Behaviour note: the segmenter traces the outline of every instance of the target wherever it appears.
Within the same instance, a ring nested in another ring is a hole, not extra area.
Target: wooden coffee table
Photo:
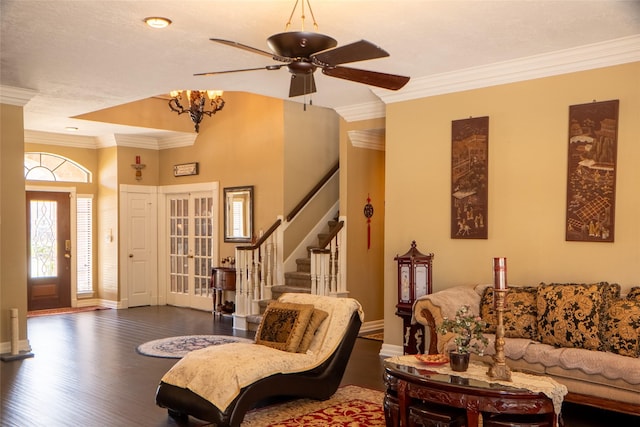
[[[555,412],[552,400],[544,394],[532,392],[526,389],[510,387],[499,384],[464,378],[455,375],[443,374],[430,370],[428,366],[423,369],[384,361],[386,388],[385,403],[390,399],[397,399],[398,405],[398,412],[397,417],[387,417],[387,427],[396,423],[389,420],[395,418],[401,427],[407,427],[410,408],[415,404],[434,404],[463,409],[466,413],[468,427],[478,427],[481,413],[489,414],[493,413],[506,414],[527,414],[545,418],[551,426],[558,426],[559,417]]]

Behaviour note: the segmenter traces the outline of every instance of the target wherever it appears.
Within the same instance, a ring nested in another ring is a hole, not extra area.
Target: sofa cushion
[[[259,344],[290,352],[296,352],[302,340],[305,331],[309,323],[314,310],[314,306],[310,304],[285,303],[276,301],[270,303],[264,313],[260,324],[256,333],[256,343]]]
[[[537,321],[537,287],[510,287],[506,296],[506,306],[503,318],[505,337],[514,338],[526,338],[535,340],[538,338]],[[482,318],[487,322],[486,333],[496,333],[497,319],[493,303],[494,297],[494,287],[488,287],[484,291],[481,301],[480,313]]]
[[[635,300],[640,302],[640,287],[632,287],[627,295],[627,299],[631,300]]]
[[[314,309],[308,325],[305,331],[301,341],[297,350],[298,353],[303,353],[307,352],[314,337],[317,331],[322,323],[328,316],[328,312],[318,309]]]
[[[607,350],[625,356],[636,357],[640,357],[640,300],[622,299],[614,302],[609,308],[608,315],[604,327],[603,337]]]
[[[602,345],[599,329],[600,323],[603,316],[602,310],[606,299],[603,294],[609,295],[610,289],[607,283],[583,284],[542,284],[538,286],[537,299],[538,332],[541,342],[547,344],[559,347],[571,347],[595,350],[601,349]],[[603,292],[606,286],[607,291]]]

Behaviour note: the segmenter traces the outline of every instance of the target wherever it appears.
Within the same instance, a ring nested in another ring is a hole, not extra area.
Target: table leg
[[[402,427],[408,427],[408,416],[407,381],[399,380],[397,385],[398,401],[398,406],[400,425]]]
[[[479,412],[469,409],[467,409],[467,427],[478,427],[479,425]]]

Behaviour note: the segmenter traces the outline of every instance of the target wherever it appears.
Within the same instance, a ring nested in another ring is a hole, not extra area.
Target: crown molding
[[[34,90],[28,89],[19,88],[8,86],[0,85],[0,104],[4,104],[18,106],[22,107],[27,104],[38,92]]]
[[[612,66],[640,61],[640,35],[631,36],[538,55],[531,56],[457,71],[412,79],[401,91],[391,93],[377,88],[371,89],[385,104],[499,85]]]
[[[98,148],[98,142],[95,137],[76,135],[62,134],[28,130],[24,130],[24,139],[25,143],[32,143],[52,145],[81,148],[89,148],[93,149]]]
[[[381,128],[377,129],[357,130],[348,131],[348,135],[353,146],[359,148],[363,148],[384,151],[385,149],[385,129]]]
[[[378,118],[382,118],[386,116],[386,111],[385,104],[379,100],[367,103],[357,104],[341,107],[336,107],[335,110],[342,118],[348,122]]]
[[[159,150],[160,149],[178,148],[182,147],[193,146],[198,135],[195,133],[179,133],[181,134],[172,135],[164,137],[159,138],[158,143]]]

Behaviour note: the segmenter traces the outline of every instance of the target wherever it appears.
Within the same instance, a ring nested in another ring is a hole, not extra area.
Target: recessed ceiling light
[[[148,17],[144,19],[144,22],[150,27],[159,29],[164,28],[171,24],[172,21],[170,19],[162,17]]]
[[[66,128],[65,126],[65,130],[71,132],[77,132],[78,130],[78,128],[76,127],[67,126]]]

